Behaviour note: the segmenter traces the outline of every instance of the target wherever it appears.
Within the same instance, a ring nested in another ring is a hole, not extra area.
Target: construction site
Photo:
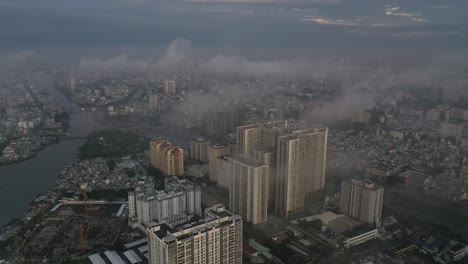
[[[64,263],[79,258],[87,253],[111,248],[119,237],[122,229],[126,226],[126,202],[118,202],[89,201],[84,191],[84,201],[63,201],[49,210],[44,212],[42,216],[42,222],[39,224],[24,237],[21,249],[18,253],[17,263]]]

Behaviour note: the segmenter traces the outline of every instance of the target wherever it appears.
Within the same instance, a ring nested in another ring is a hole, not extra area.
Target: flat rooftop
[[[265,166],[267,165],[258,161],[257,160],[242,156],[237,156],[239,157],[232,157],[231,159],[240,163],[247,165],[247,166],[256,168]]]
[[[343,236],[347,238],[351,238],[365,234],[372,231],[376,230],[376,228],[370,225],[365,224],[361,224],[363,225],[360,225],[350,229],[343,232],[342,233]]]

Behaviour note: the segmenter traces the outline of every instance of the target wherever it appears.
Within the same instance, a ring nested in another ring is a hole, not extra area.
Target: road
[[[208,186],[202,186],[201,188],[202,194],[201,201],[203,206],[209,207],[215,204],[220,203],[224,205],[229,205],[229,200],[228,196],[222,194],[223,191],[217,189],[216,187],[206,185]]]
[[[384,207],[394,212],[399,218],[434,231],[440,233],[449,235],[450,233],[459,235],[468,240],[468,210],[466,210],[466,206],[457,207],[453,205],[438,204],[430,200],[422,194],[415,191],[411,192],[401,187],[385,186]]]

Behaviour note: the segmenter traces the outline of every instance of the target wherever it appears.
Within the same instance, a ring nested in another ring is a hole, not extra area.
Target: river
[[[69,140],[65,139],[56,144],[50,145],[43,150],[37,153],[36,157],[25,161],[0,167],[0,226],[14,218],[19,218],[23,216],[28,209],[31,201],[39,194],[47,191],[53,188],[60,172],[71,162],[75,159],[78,149],[84,141],[84,139],[79,139]],[[80,112],[80,108],[54,88],[52,80],[47,77],[42,84],[57,101],[66,107],[67,111],[71,113],[69,131],[89,132],[100,127],[99,122],[96,122],[98,114],[90,112]]]

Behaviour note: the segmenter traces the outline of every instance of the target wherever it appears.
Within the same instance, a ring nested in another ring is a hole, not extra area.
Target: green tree
[[[116,165],[116,161],[112,159],[110,159],[106,161],[106,164],[111,172],[112,171],[115,169]]]

